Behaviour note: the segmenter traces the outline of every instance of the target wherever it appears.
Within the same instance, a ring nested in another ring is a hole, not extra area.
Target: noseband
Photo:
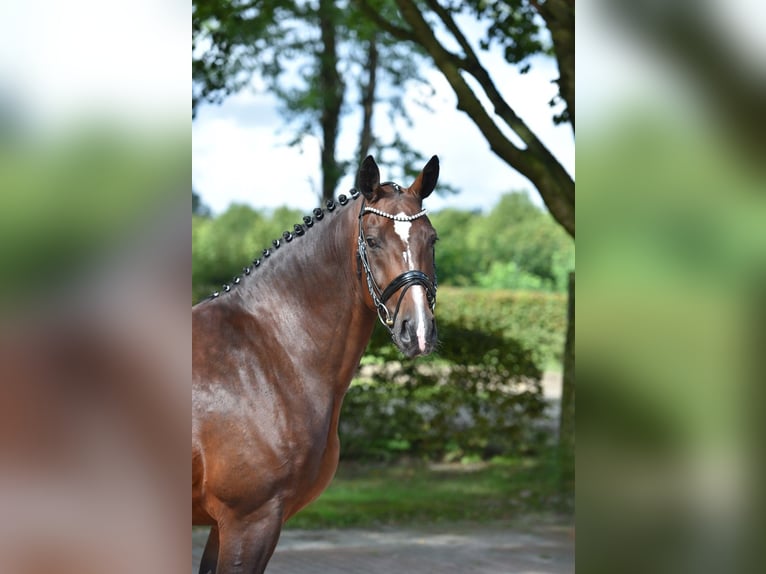
[[[425,209],[413,215],[394,215],[365,205],[363,200],[359,216],[358,249],[358,260],[365,271],[368,289],[382,324],[390,331],[393,327],[402,301],[408,289],[414,285],[420,285],[424,288],[429,306],[433,312],[435,306],[437,285],[436,280],[432,281],[424,272],[417,270],[409,270],[396,277],[385,289],[381,290],[373,276],[366,249],[366,238],[364,234],[362,223],[364,215],[371,213],[396,221],[405,222],[410,222],[426,215],[427,211]],[[389,312],[386,303],[396,291],[401,290],[393,316]]]

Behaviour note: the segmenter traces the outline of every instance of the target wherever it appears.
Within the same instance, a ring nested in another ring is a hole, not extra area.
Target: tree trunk
[[[336,158],[336,146],[339,129],[340,116],[344,93],[344,86],[338,71],[336,16],[336,9],[334,0],[320,0],[318,11],[323,52],[319,56],[319,82],[321,103],[320,122],[322,133],[321,162],[322,176],[322,199],[326,201],[333,198],[339,180],[342,174]]]
[[[362,97],[361,101],[363,113],[363,117],[362,126],[360,134],[358,158],[359,163],[368,155],[373,143],[372,121],[374,108],[377,79],[378,57],[377,40],[374,34],[368,44],[367,73],[367,82],[362,87]]]
[[[560,75],[558,81],[560,94],[566,105],[566,112],[563,119],[570,123],[574,133],[575,127],[575,13],[574,0],[548,0],[544,3],[534,2],[538,12],[544,19],[552,37],[554,51],[558,65]]]
[[[563,378],[560,410],[559,433],[559,453],[560,489],[565,501],[572,500],[574,495],[575,467],[574,457],[575,447],[575,273],[570,271],[568,285],[567,328],[563,362]]]

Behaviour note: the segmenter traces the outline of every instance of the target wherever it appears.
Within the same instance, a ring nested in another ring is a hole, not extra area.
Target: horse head
[[[397,347],[408,357],[428,354],[434,349],[437,338],[433,311],[436,297],[436,281],[434,251],[437,235],[422,206],[422,201],[431,194],[439,177],[439,160],[433,155],[409,188],[390,182],[381,183],[379,169],[371,155],[362,162],[357,178],[357,187],[364,197],[359,216],[358,255],[367,285],[367,304],[378,313],[382,323],[388,328]]]

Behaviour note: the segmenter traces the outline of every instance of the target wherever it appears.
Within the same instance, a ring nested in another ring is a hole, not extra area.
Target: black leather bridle
[[[370,213],[379,215],[395,221],[409,222],[426,215],[425,209],[414,215],[395,215],[367,206],[363,200],[359,215],[358,248],[358,260],[366,275],[367,286],[381,322],[390,332],[393,328],[403,298],[409,288],[415,285],[421,285],[425,290],[427,300],[432,311],[435,307],[437,286],[436,279],[432,280],[424,272],[417,270],[409,270],[401,274],[391,281],[385,289],[381,290],[374,278],[367,254],[367,246],[362,224],[363,216]],[[385,304],[393,294],[401,289],[401,293],[392,316]]]

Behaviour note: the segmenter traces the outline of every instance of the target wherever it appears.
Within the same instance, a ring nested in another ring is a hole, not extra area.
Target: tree
[[[477,249],[471,238],[473,230],[483,219],[480,212],[470,212],[451,208],[442,210],[429,216],[439,234],[439,240],[436,252],[437,276],[440,284],[460,286],[471,286],[476,270]]]
[[[569,272],[574,264],[574,248],[571,239],[546,211],[532,202],[527,192],[513,192],[503,195],[497,205],[487,214],[447,209],[433,214],[432,220],[440,235],[437,253],[437,260],[440,284],[464,286],[477,285],[489,288],[526,289],[553,291],[566,291]]]
[[[303,120],[292,143],[297,145],[306,133],[319,132],[322,173],[321,197],[332,198],[342,170],[336,158],[336,146],[345,90],[338,68],[338,49],[337,28],[340,15],[333,0],[320,0],[316,6],[288,0],[257,2],[230,0],[194,0],[193,5],[193,89],[192,112],[194,118],[202,102],[220,103],[228,96],[248,86],[255,72],[267,82],[272,91],[282,100],[285,114],[292,119],[299,118]],[[303,85],[285,84],[281,81],[286,71],[295,74],[295,64],[299,67],[297,75],[303,79]],[[318,37],[305,33],[315,29],[320,31]],[[301,26],[301,22],[309,23],[311,27]]]
[[[292,228],[296,221],[300,221],[301,211],[281,207],[267,214],[245,205],[233,204],[222,214],[214,218],[192,215],[192,282],[194,286],[193,296],[195,301],[232,280],[242,267],[259,255],[264,248],[270,247],[273,239],[281,236],[284,231]]]
[[[487,216],[480,229],[480,244],[490,248],[484,249],[485,259],[481,267],[489,269],[492,263],[501,264],[514,263],[520,272],[536,277],[540,286],[555,290],[566,291],[568,270],[562,274],[557,268],[557,264],[572,260],[574,248],[568,235],[546,212],[533,203],[526,192],[515,192],[504,195],[498,204]]]

